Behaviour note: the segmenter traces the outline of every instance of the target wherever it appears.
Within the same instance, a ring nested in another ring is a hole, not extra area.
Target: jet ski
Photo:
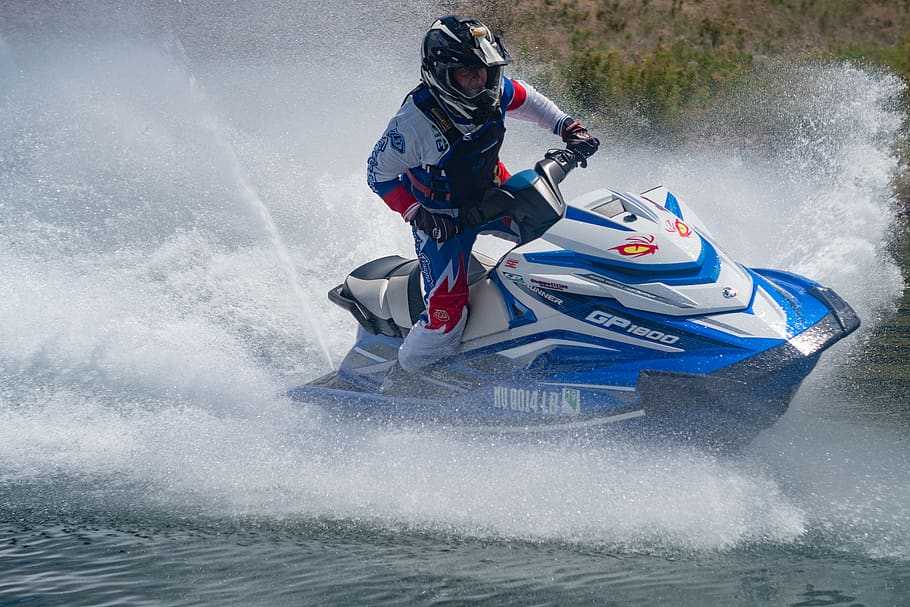
[[[288,391],[291,399],[324,404],[334,415],[372,422],[436,425],[473,433],[529,434],[533,436],[622,432],[645,437],[665,437],[720,449],[742,447],[783,415],[796,391],[826,349],[858,328],[861,320],[836,292],[795,273],[742,266],[726,254],[689,206],[663,186],[637,194],[599,188],[567,204],[558,186],[584,159],[569,150],[551,150],[534,167],[516,174],[479,209],[465,210],[465,221],[472,227],[508,213],[519,227],[519,243],[509,243],[504,255],[485,253],[477,246],[469,264],[470,312],[459,353],[390,385],[387,375],[396,362],[398,347],[424,309],[419,261],[390,255],[361,265],[327,295],[331,301],[349,311],[359,324],[354,345],[336,371]]]

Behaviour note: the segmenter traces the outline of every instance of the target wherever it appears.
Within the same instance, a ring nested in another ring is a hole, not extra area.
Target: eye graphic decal
[[[677,218],[674,223],[669,220],[666,221],[666,231],[671,233],[676,232],[682,237],[687,237],[691,236],[692,232],[691,228],[686,224]]]
[[[641,256],[654,254],[659,249],[658,245],[654,244],[655,235],[647,235],[645,236],[636,236],[628,237],[625,243],[609,249],[615,251],[623,256],[636,258]]]

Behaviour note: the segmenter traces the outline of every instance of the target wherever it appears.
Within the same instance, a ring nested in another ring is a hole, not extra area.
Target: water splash
[[[187,71],[186,76],[191,96],[204,111],[202,124],[210,134],[218,150],[223,154],[242,200],[254,210],[267,234],[273,248],[286,277],[287,283],[300,305],[300,310],[309,328],[310,334],[314,335],[329,367],[334,369],[333,360],[315,315],[310,313],[313,309],[311,293],[313,289],[305,290],[302,286],[287,246],[268,208],[251,182],[226,134],[226,129],[221,125],[216,113],[211,107],[203,88],[189,71],[186,52],[178,37],[168,35],[166,47],[175,51],[180,58],[180,65]]]
[[[299,313],[299,294],[288,288],[288,268],[297,268],[310,290],[328,289],[357,264],[388,253],[411,254],[408,230],[365,186],[364,167],[371,145],[416,78],[416,51],[422,20],[385,22],[381,33],[337,31],[333,18],[298,14],[298,21],[327,18],[306,30],[338,33],[300,40],[292,18],[247,7],[243,33],[224,9],[210,5],[181,9],[162,26],[142,15],[133,26],[122,14],[115,26],[94,8],[93,21],[40,32],[2,30],[19,73],[0,99],[0,293],[0,460],[5,491],[27,480],[40,497],[66,490],[47,478],[80,477],[106,495],[99,508],[155,508],[221,514],[354,519],[381,525],[439,529],[472,535],[608,543],[636,549],[720,549],[760,542],[800,542],[825,528],[826,539],[907,557],[910,521],[896,508],[870,522],[852,518],[844,502],[856,494],[809,478],[838,475],[824,457],[824,436],[787,451],[787,432],[756,448],[752,461],[724,461],[695,453],[610,443],[595,448],[470,442],[419,430],[363,432],[334,425],[309,408],[297,408],[279,395],[286,386],[324,371],[325,351],[337,358],[349,347],[355,326],[348,314],[321,300],[309,305],[327,328],[317,349],[302,336],[314,334]],[[747,262],[802,271],[839,289],[869,318],[891,307],[902,285],[898,268],[883,250],[892,228],[889,179],[897,165],[889,150],[902,116],[887,101],[902,89],[896,79],[838,64],[759,74],[751,99],[719,112],[715,134],[701,134],[679,149],[612,136],[588,169],[564,184],[569,196],[605,184],[638,192],[662,182],[688,200],[733,254]],[[530,125],[512,124],[503,155],[512,168],[528,167],[553,139]],[[882,503],[906,498],[885,480],[903,477],[879,470],[873,493]],[[176,57],[159,42],[172,31],[187,45]],[[787,123],[769,148],[752,138]],[[886,468],[901,459],[867,445]],[[812,465],[803,472],[791,463],[807,453]],[[862,223],[858,232],[842,229],[845,219]],[[255,202],[270,201],[264,217]]]

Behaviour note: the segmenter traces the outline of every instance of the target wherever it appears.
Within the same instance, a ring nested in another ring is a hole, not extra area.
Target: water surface
[[[287,387],[325,372],[350,347],[355,323],[323,296],[350,268],[382,254],[410,254],[409,230],[365,187],[365,162],[374,141],[416,79],[416,42],[437,7],[388,2],[371,8],[197,4],[141,9],[111,4],[0,8],[0,514],[0,603],[30,605],[174,604],[449,604],[901,605],[910,602],[910,373],[906,364],[910,322],[900,267],[900,233],[890,181],[898,168],[892,145],[902,134],[899,80],[850,65],[766,66],[679,145],[629,138],[621,124],[596,124],[606,143],[598,157],[564,185],[570,197],[606,184],[636,192],[663,183],[691,204],[731,254],[748,264],[800,272],[834,288],[860,312],[865,326],[826,355],[783,419],[740,455],[723,457],[678,447],[628,443],[619,437],[596,444],[534,444],[452,437],[428,427],[361,431],[328,421],[317,407],[292,403],[282,396]],[[511,168],[529,166],[554,140],[531,126],[514,124],[502,154]],[[527,56],[515,69],[533,75],[534,65]],[[575,112],[564,91],[549,91]]]

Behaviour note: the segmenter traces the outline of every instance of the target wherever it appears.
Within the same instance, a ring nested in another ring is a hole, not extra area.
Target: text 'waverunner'
[[[635,195],[601,188],[566,204],[558,185],[581,160],[569,150],[551,150],[534,168],[515,174],[480,217],[470,219],[476,226],[498,214],[510,214],[522,232],[520,243],[500,257],[485,255],[476,246],[470,269],[470,311],[460,354],[432,365],[399,390],[382,388],[387,371],[396,363],[398,345],[424,309],[419,262],[391,255],[360,266],[328,294],[333,302],[350,311],[360,324],[355,344],[337,371],[288,392],[293,399],[324,403],[336,414],[364,419],[438,424],[472,432],[571,433],[623,428],[630,432],[673,437],[724,448],[744,444],[783,415],[802,380],[812,371],[822,352],[860,326],[856,313],[834,291],[789,272],[744,267],[726,256],[694,213],[664,186]]]

